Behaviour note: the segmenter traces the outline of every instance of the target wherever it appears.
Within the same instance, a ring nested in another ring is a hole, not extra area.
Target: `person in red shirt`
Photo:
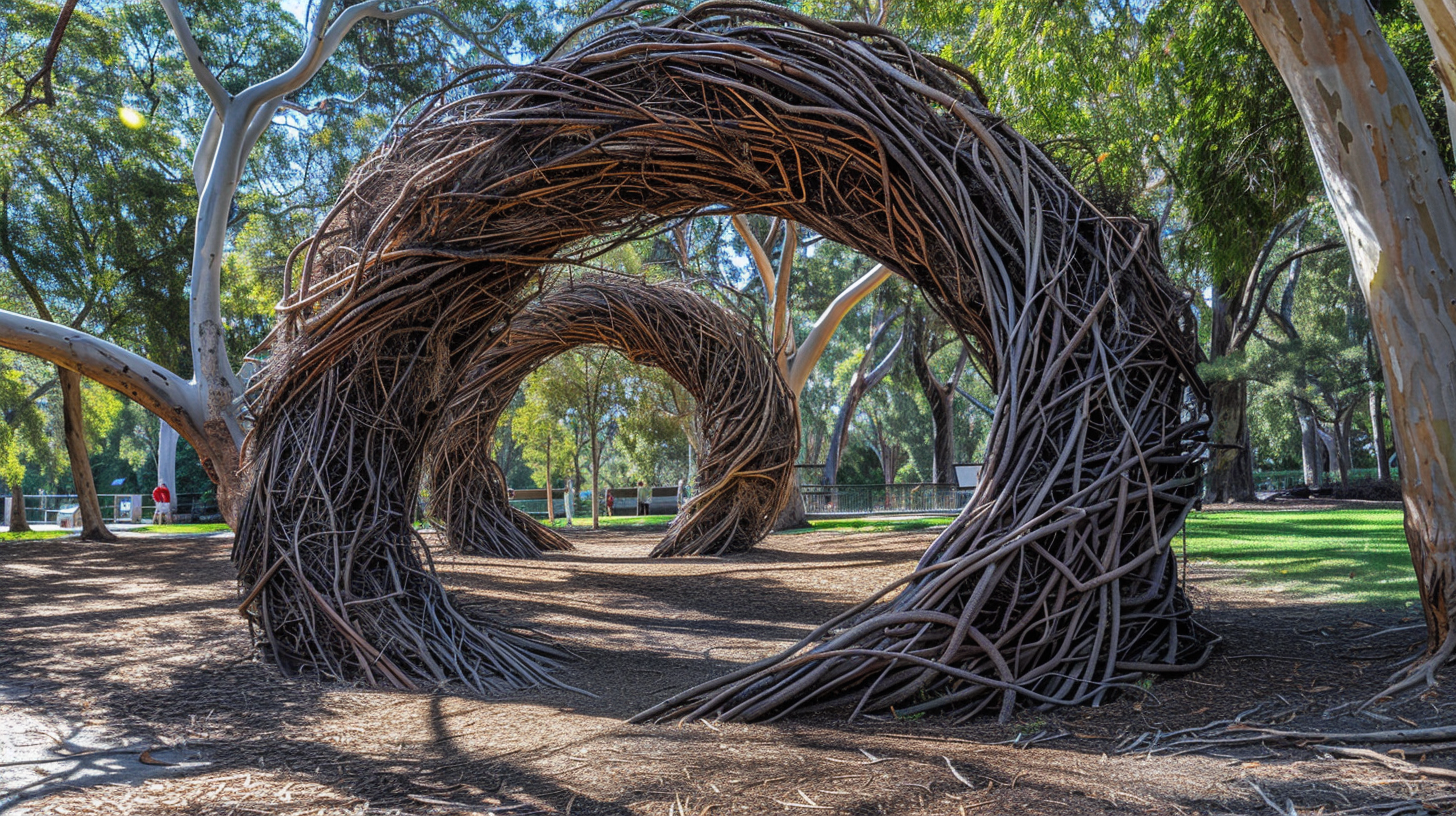
[[[165,483],[159,483],[157,487],[153,490],[152,495],[155,505],[153,523],[158,524],[170,523],[172,519],[172,512],[171,505],[172,497],[169,489]]]

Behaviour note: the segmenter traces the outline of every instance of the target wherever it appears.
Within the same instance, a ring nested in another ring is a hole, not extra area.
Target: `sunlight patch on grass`
[[[780,531],[776,534],[792,535],[811,532],[841,530],[848,532],[898,532],[919,530],[947,526],[953,518],[949,517],[884,518],[871,518],[822,519],[809,521],[811,527]]]
[[[149,525],[130,529],[131,532],[156,534],[191,535],[206,534],[224,532],[231,532],[230,528],[225,523],[197,523],[189,524]]]
[[[1396,609],[1419,604],[1417,585],[1404,534],[1402,512],[1397,509],[1342,509],[1323,511],[1202,512],[1190,516],[1187,527],[1188,555],[1191,561],[1212,562],[1245,570],[1250,584],[1302,596],[1317,596],[1334,603],[1362,603]],[[1181,538],[1174,538],[1174,547],[1181,546]]]
[[[0,531],[0,542],[24,541],[60,538],[74,535],[76,531],[68,530],[43,530],[41,531],[16,532]]]
[[[609,516],[603,515],[598,518],[602,527],[668,525],[676,516],[668,514],[642,516]],[[585,516],[573,516],[573,528],[591,528],[591,518],[589,514]],[[564,519],[558,518],[554,524],[550,523],[543,519],[538,519],[543,525],[555,527],[566,527]]]

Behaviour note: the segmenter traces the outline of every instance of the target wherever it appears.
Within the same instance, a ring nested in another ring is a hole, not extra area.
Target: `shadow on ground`
[[[288,677],[256,659],[240,616],[225,540],[132,540],[109,546],[57,541],[5,545],[0,557],[0,723],[19,723],[27,763],[6,767],[2,812],[159,814],[448,813],[692,814],[821,812],[835,814],[1132,814],[1256,812],[1264,807],[1248,783],[1305,812],[1408,802],[1443,794],[1431,783],[1300,749],[1154,758],[1115,755],[1111,748],[1122,735],[1196,726],[1281,697],[1309,718],[1331,704],[1378,687],[1387,663],[1409,653],[1418,631],[1358,639],[1401,623],[1406,614],[1353,606],[1333,609],[1243,586],[1234,570],[1195,570],[1195,595],[1204,619],[1227,637],[1226,646],[1205,672],[1154,684],[1148,697],[1124,697],[1103,708],[1020,713],[1014,722],[874,719],[845,723],[845,712],[822,712],[768,725],[626,725],[621,720],[678,690],[788,646],[820,622],[907,571],[935,533],[823,533],[771,537],[761,550],[735,559],[647,560],[655,532],[574,533],[580,550],[527,563],[443,555],[437,561],[446,583],[476,614],[529,627],[577,653],[562,679],[600,696],[536,690],[493,701],[448,691],[404,695]],[[1453,717],[1439,698],[1399,716]],[[116,752],[39,764],[66,751],[110,749]],[[1030,748],[998,743],[1060,735]],[[191,762],[184,766],[140,763],[142,747],[155,762]]]

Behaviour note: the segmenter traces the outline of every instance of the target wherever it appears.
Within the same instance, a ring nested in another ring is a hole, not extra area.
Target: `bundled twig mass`
[[[553,357],[574,348],[596,345],[616,350],[637,364],[660,368],[694,398],[703,445],[696,489],[651,555],[719,555],[746,551],[764,538],[787,499],[800,436],[796,404],[773,359],[746,321],[679,284],[650,285],[624,276],[596,275],[551,289],[511,323],[506,340],[491,347],[471,370],[451,404],[437,444],[432,445],[432,513],[453,548],[495,556],[531,557],[542,551],[570,549],[569,542],[509,504],[504,482],[489,452],[497,421],[528,374]]]
[[[270,362],[253,401],[257,424],[247,451],[255,479],[234,554],[263,638],[286,666],[310,665],[349,676],[453,678],[476,685],[537,682],[541,663],[527,646],[460,623],[421,561],[410,527],[424,449],[480,352],[501,335],[543,266],[603,235],[627,236],[709,208],[783,216],[871,256],[912,282],[971,344],[999,394],[987,461],[976,496],[904,580],[816,630],[788,652],[677,696],[641,716],[761,719],[823,704],[905,713],[942,708],[968,716],[992,706],[1095,702],[1151,673],[1200,666],[1209,646],[1177,584],[1170,541],[1194,502],[1206,423],[1189,298],[1168,281],[1151,230],[1140,221],[1107,217],[1076,192],[1043,153],[986,108],[970,76],[869,25],[824,22],[754,2],[708,2],[669,20],[624,23],[571,51],[530,66],[491,66],[464,74],[361,166],[303,254],[299,284],[284,304]]]

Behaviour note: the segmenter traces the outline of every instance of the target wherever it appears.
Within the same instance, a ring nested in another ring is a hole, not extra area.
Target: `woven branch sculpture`
[[[787,499],[800,439],[796,404],[772,357],[747,322],[710,300],[676,283],[651,285],[623,276],[596,275],[553,288],[511,323],[506,340],[488,349],[469,373],[450,407],[434,452],[432,474],[433,514],[452,548],[504,557],[533,557],[542,551],[570,549],[568,541],[509,505],[503,480],[489,453],[497,421],[528,374],[554,356],[579,346],[600,345],[620,352],[637,364],[660,368],[693,395],[703,439],[697,488],[651,556],[718,555],[747,551],[764,538]]]
[[[479,352],[498,339],[546,265],[605,235],[628,237],[708,207],[783,216],[864,253],[911,281],[972,345],[999,394],[987,463],[973,499],[905,578],[812,632],[794,649],[668,700],[640,716],[761,720],[819,706],[1009,715],[1014,705],[1096,703],[1148,672],[1188,671],[1206,660],[1210,643],[1177,584],[1170,542],[1197,495],[1206,418],[1189,296],[1169,282],[1147,225],[1105,215],[1078,194],[1048,157],[986,108],[971,76],[870,25],[822,22],[756,2],[707,2],[671,20],[634,20],[532,66],[488,66],[463,75],[355,170],[339,203],[304,249],[298,288],[287,296],[254,406],[256,425],[247,451],[255,479],[234,552],[253,618],[281,663],[385,682],[441,677],[480,687],[541,682],[550,656],[462,623],[425,569],[410,527],[424,448]]]

